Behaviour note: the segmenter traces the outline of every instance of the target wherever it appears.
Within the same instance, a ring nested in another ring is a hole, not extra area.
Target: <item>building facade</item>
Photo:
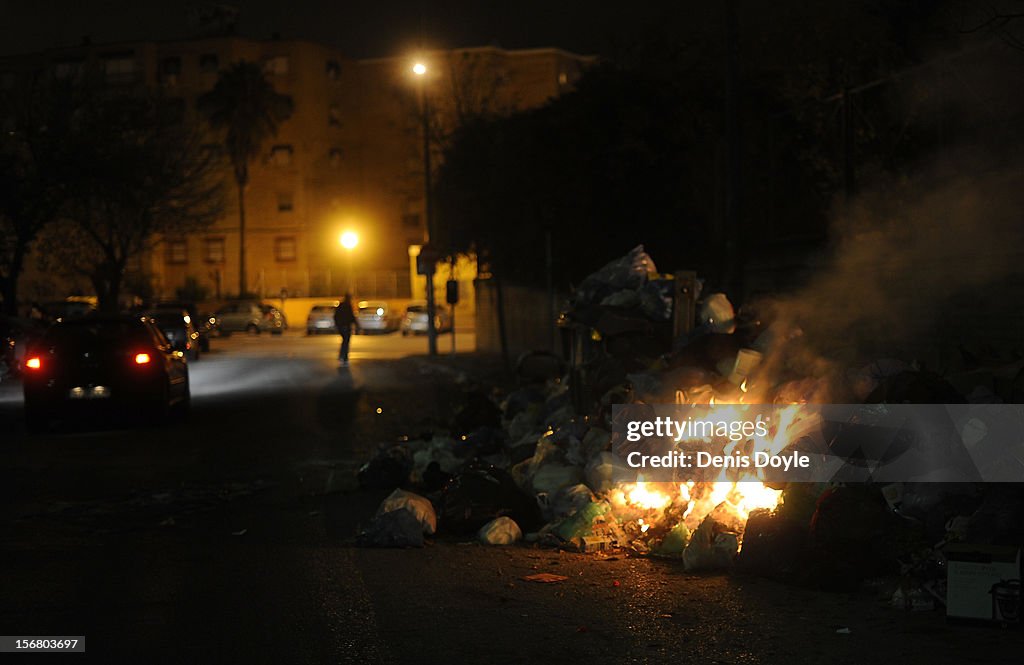
[[[386,297],[410,296],[409,246],[425,242],[423,112],[426,107],[433,164],[437,165],[447,137],[462,119],[478,113],[500,113],[535,107],[568,90],[591,59],[555,49],[507,50],[491,47],[426,52],[391,58],[353,60],[329,46],[300,40],[251,40],[232,36],[184,41],[88,45],[0,59],[0,85],[24,68],[49,69],[57,76],[72,76],[88,67],[99,72],[110,86],[145,86],[157,90],[185,113],[196,113],[196,99],[214,87],[220,72],[241,59],[261,63],[275,90],[292,98],[295,110],[253,165],[246,195],[246,246],[249,289],[263,297],[335,295],[351,287],[359,295]],[[152,252],[131,268],[151,280],[154,295],[168,298],[190,283],[215,300],[237,293],[239,244],[237,194],[227,166],[228,206],[221,220],[201,233],[159,239]],[[358,245],[349,251],[340,246],[339,235],[348,229],[358,234]],[[426,73],[418,77],[411,72],[414,60],[426,65]]]

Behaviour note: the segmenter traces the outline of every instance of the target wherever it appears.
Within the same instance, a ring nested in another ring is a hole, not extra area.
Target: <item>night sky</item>
[[[385,56],[415,48],[422,23],[429,44],[442,48],[494,44],[507,48],[521,48],[555,46],[582,53],[608,53],[615,44],[659,20],[660,7],[678,3],[642,3],[639,12],[633,3],[599,3],[580,0],[522,0],[499,3],[477,0],[439,0],[435,1],[393,0],[347,2],[343,0],[235,0],[222,3],[241,9],[240,35],[266,39],[279,32],[283,38],[303,38],[335,45],[354,57]],[[87,35],[96,43],[137,40],[187,38],[196,34],[197,24],[189,17],[198,8],[218,4],[209,2],[107,0],[18,2],[2,0],[0,4],[0,54],[28,52],[55,46],[76,45]]]

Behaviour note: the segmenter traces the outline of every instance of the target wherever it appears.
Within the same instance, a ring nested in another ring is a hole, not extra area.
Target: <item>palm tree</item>
[[[224,146],[231,161],[238,190],[239,210],[239,298],[247,295],[246,266],[244,193],[249,180],[249,166],[251,161],[260,155],[264,142],[277,134],[278,126],[292,115],[293,103],[290,97],[276,92],[258,64],[242,60],[222,72],[214,88],[199,97],[198,107],[213,129],[224,132]]]

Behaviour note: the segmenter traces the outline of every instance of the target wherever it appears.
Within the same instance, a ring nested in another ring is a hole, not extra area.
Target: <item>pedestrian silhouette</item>
[[[346,293],[335,310],[334,315],[334,319],[338,333],[341,337],[341,341],[338,358],[340,366],[347,366],[348,364],[350,341],[353,331],[353,326],[357,324],[357,320],[354,311],[350,294]]]

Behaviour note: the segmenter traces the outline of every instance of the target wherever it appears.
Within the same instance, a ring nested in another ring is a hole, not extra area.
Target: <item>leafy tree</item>
[[[244,198],[249,179],[249,167],[251,162],[260,155],[264,143],[276,134],[280,125],[292,115],[293,103],[290,97],[276,92],[259,65],[252,62],[240,61],[222,73],[214,88],[200,97],[198,101],[199,109],[206,117],[211,127],[224,133],[223,143],[232,164],[238,192],[239,234],[239,296],[248,293],[246,277],[246,224]]]
[[[38,77],[22,79],[0,97],[0,116],[6,124],[0,136],[0,290],[5,314],[16,314],[18,297],[18,281],[33,245],[45,227],[55,221],[64,203],[66,167],[65,153],[62,137],[67,134],[74,104],[72,87],[61,82]]]
[[[917,64],[940,43],[955,41],[941,23],[940,0],[810,4],[785,0],[780,3],[735,2],[738,18],[735,45],[739,61],[733,78],[728,76],[726,13],[720,4],[680,4],[621,47],[612,58],[586,72],[573,91],[536,110],[473,122],[458,131],[447,146],[435,186],[438,223],[459,250],[474,247],[490,268],[512,281],[544,283],[545,238],[552,239],[555,283],[567,287],[602,263],[644,242],[662,269],[693,268],[712,280],[711,288],[738,284],[728,267],[784,249],[790,258],[825,247],[834,204],[853,174],[861,181],[905,174],[937,145],[908,103],[906,91],[884,86],[894,73]],[[861,93],[845,110],[849,123],[840,123],[841,93],[848,86]],[[725,115],[731,87],[738,118],[733,133]],[[740,202],[736,216],[724,214],[729,194]]]
[[[440,168],[436,196],[439,224],[457,251],[475,250],[488,269],[513,282],[543,284],[546,236],[551,239],[555,262],[553,279],[563,287],[590,271],[597,264],[644,242],[667,250],[673,260],[700,259],[695,250],[707,234],[714,207],[712,173],[694,155],[699,147],[712,154],[717,136],[708,130],[707,92],[696,86],[684,95],[681,87],[658,75],[649,75],[606,64],[585,73],[575,90],[542,108],[504,118],[481,119],[460,128]]]
[[[182,117],[176,108],[159,97],[95,91],[76,109],[69,133],[63,137],[69,169],[75,174],[67,184],[67,199],[60,221],[47,235],[41,257],[45,264],[64,272],[86,276],[92,282],[102,311],[117,311],[128,262],[154,248],[160,237],[183,235],[211,224],[223,211],[222,184],[218,177],[221,168],[217,156],[203,147],[203,136],[198,127]]]

